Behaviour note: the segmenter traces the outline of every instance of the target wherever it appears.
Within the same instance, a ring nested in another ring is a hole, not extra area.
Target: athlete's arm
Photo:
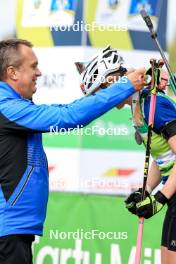
[[[168,142],[173,152],[176,153],[176,135],[173,136],[168,139]],[[176,131],[175,132],[176,134]]]
[[[169,200],[175,192],[176,194],[176,165],[174,165],[174,166],[169,177],[161,191]]]
[[[155,161],[153,160],[151,165],[149,171],[147,179],[146,191],[147,190],[150,194],[154,188],[160,183],[160,171]]]
[[[163,188],[162,187],[162,192],[168,199],[171,198],[174,193],[176,193],[176,162],[174,166],[172,169],[171,173],[168,178],[168,179],[165,184]],[[168,139],[168,142],[173,152],[176,154],[176,135],[172,136],[172,137]]]

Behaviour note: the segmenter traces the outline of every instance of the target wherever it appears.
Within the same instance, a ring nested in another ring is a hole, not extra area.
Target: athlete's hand
[[[137,91],[141,90],[144,86],[144,76],[146,71],[145,68],[141,68],[139,69],[132,71],[134,72],[127,73],[127,78],[130,80],[134,87],[136,91]]]
[[[160,211],[163,207],[168,201],[168,200],[162,192],[158,191],[155,195],[150,195],[145,199],[143,201],[136,204],[136,213],[139,217],[143,217],[147,219],[151,217]]]
[[[142,188],[139,188],[139,189],[132,193],[127,197],[125,201],[125,205],[129,212],[133,213],[131,214],[136,214],[136,204],[140,202],[142,199]],[[149,196],[149,194],[146,190],[145,193],[145,197]]]

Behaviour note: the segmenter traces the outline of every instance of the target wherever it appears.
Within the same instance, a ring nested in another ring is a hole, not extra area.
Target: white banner
[[[74,21],[75,11],[74,12],[75,6],[75,0],[24,0],[23,7],[23,12],[22,23],[23,27],[40,27],[61,26],[70,26],[72,25]]]
[[[137,0],[139,1],[133,0],[98,0],[98,4],[96,14],[96,18],[95,22],[98,24],[105,25],[110,25],[114,26],[115,25],[120,28],[127,28],[132,30],[147,31],[148,31],[144,21],[142,19],[140,14],[140,10],[144,8],[151,17],[152,15],[153,23],[156,30],[157,26],[157,19],[156,14],[158,9],[159,1],[157,0],[156,1],[150,0]]]
[[[123,195],[129,194],[133,190],[135,190],[141,186],[143,178],[144,153],[139,151],[130,151],[92,150],[55,148],[46,148],[46,153],[49,161],[50,181],[50,191],[62,191],[106,194]]]
[[[68,103],[74,100],[83,96],[80,87],[80,77],[75,66],[74,62],[81,60],[82,62],[83,58],[84,50],[79,47],[55,47],[51,48],[36,48],[35,51],[37,55],[39,62],[39,69],[41,70],[42,74],[38,81],[38,87],[37,92],[34,96],[35,102],[40,103]]]

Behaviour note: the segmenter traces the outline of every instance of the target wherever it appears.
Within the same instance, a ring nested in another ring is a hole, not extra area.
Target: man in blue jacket
[[[99,93],[82,98],[67,105],[37,105],[32,102],[32,97],[36,90],[36,82],[41,73],[38,67],[38,60],[29,41],[17,39],[12,39],[0,42],[0,264],[31,264],[32,260],[31,245],[35,235],[42,235],[43,225],[45,219],[48,196],[48,169],[47,160],[42,143],[42,132],[50,132],[50,127],[59,129],[63,128],[67,129],[79,126],[86,125],[115,106],[135,92],[143,87],[143,81],[144,69],[139,70],[129,74],[125,83],[121,82],[115,83],[105,90],[100,91]],[[118,62],[116,66],[120,67],[122,63]]]

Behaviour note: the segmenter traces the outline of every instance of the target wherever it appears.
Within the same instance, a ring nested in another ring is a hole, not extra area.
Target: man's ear
[[[80,75],[83,71],[85,71],[85,65],[83,63],[79,62],[75,62],[75,65]]]
[[[18,78],[16,70],[13,66],[9,66],[8,68],[7,66],[6,75],[9,79],[10,79],[14,81],[16,81]]]

